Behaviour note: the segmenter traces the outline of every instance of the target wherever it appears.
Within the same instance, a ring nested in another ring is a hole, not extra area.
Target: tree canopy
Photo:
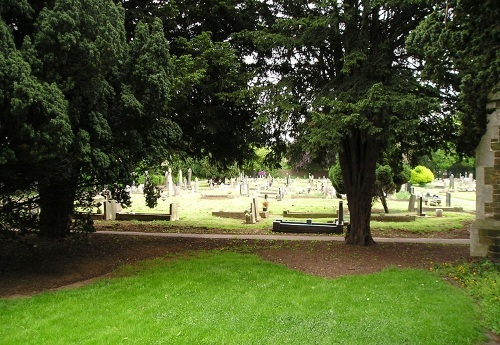
[[[410,157],[435,146],[449,126],[445,126],[449,118],[438,115],[440,93],[434,87],[421,83],[405,46],[405,39],[431,11],[428,1],[350,1],[336,2],[283,0],[273,2],[270,6],[277,20],[253,36],[267,64],[266,75],[270,82],[266,91],[268,102],[265,113],[274,126],[272,130],[280,131],[288,125],[295,144],[312,161],[330,159],[330,166],[338,153],[351,219],[350,230],[346,243],[366,245],[373,243],[369,226],[372,198],[374,194],[376,164],[389,147],[403,159],[403,153]]]
[[[500,15],[500,4],[494,0],[475,1],[471,0],[450,0],[445,2],[436,2],[430,15],[426,17],[412,33],[407,41],[408,48],[422,65],[422,78],[436,84],[441,90],[444,111],[456,113],[459,127],[455,135],[446,138],[455,144],[459,153],[473,157],[479,141],[486,129],[488,111],[486,107],[489,95],[497,90],[500,82],[500,27],[497,22]]]
[[[165,23],[171,22],[170,12],[155,2],[148,3],[165,18],[163,22],[141,7],[149,2],[128,1],[130,13],[111,0],[57,0],[42,4],[10,0],[0,5],[1,22],[0,71],[0,132],[0,150],[2,210],[2,226],[13,225],[12,211],[15,206],[18,214],[34,214],[21,211],[22,205],[40,205],[40,233],[50,236],[63,236],[68,233],[75,207],[87,205],[95,193],[105,187],[115,192],[115,197],[124,197],[119,191],[132,180],[131,174],[140,162],[157,166],[174,153],[181,151],[210,157],[230,163],[254,152],[249,147],[255,134],[252,130],[255,103],[248,91],[248,74],[242,73],[241,60],[235,49],[227,42],[212,40],[209,27],[190,37],[169,37],[173,45],[167,41]]]

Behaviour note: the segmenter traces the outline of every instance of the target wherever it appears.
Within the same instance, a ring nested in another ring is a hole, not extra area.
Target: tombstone
[[[412,183],[408,182],[406,184],[406,191],[409,193],[411,193],[412,189],[411,188],[411,184]]]
[[[455,186],[454,185],[454,176],[452,173],[450,176],[450,183],[449,188],[452,190],[454,190]]]
[[[166,190],[168,194],[168,196],[173,196],[173,190],[174,186],[172,176],[172,172],[171,168],[169,168],[166,174]]]
[[[170,215],[170,220],[173,221],[179,220],[179,204],[177,203],[171,203],[170,206],[170,211],[169,209]]]
[[[436,209],[436,217],[443,217],[443,209]]]
[[[196,177],[195,180],[194,188],[194,192],[197,193],[199,188],[199,184],[198,177]]]
[[[469,175],[469,183],[468,190],[470,191],[474,189],[474,180],[473,175],[471,172]]]
[[[181,192],[181,187],[179,186],[175,186],[174,189],[174,196],[180,196]]]
[[[451,207],[451,193],[449,192],[446,193],[446,197],[445,206],[447,207]]]
[[[182,186],[183,180],[183,176],[182,171],[183,170],[179,169],[178,176],[178,185],[181,186]]]
[[[191,187],[192,171],[192,169],[190,168],[188,168],[187,183],[187,187],[185,188],[187,188]]]
[[[116,218],[116,201],[112,199],[108,200],[103,201],[104,211],[104,219],[107,220],[115,220]]]
[[[253,198],[252,200],[253,212],[255,219],[257,222],[261,220],[259,209],[259,206],[257,198]]]
[[[409,199],[408,212],[414,212],[416,211],[415,206],[416,200],[416,196],[415,194],[411,194]]]
[[[476,149],[476,219],[472,224],[470,230],[470,256],[487,256],[494,260],[500,260],[500,248],[498,242],[498,238],[500,238],[500,204],[500,179],[498,178],[500,169],[500,92],[489,95],[489,101],[486,108],[493,111],[488,115],[486,132],[481,139]]]

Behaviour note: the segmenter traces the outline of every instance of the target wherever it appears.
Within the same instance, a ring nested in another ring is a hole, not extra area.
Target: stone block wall
[[[488,108],[495,110],[489,116],[487,130],[485,134],[482,138],[476,150],[476,221],[472,224],[470,233],[471,247],[470,251],[472,256],[488,256],[494,259],[500,259],[500,92],[490,97]]]

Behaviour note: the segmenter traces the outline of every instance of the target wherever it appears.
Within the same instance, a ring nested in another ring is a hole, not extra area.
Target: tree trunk
[[[76,186],[75,179],[64,179],[39,186],[40,206],[40,232],[42,236],[51,237],[63,237],[70,233],[76,190]]]
[[[387,202],[387,199],[384,193],[382,191],[379,197],[380,200],[384,209],[384,211],[387,215],[389,212],[388,206]]]
[[[346,244],[361,245],[365,246],[375,244],[371,234],[370,227],[371,210],[376,178],[375,175],[376,162],[378,157],[378,142],[367,134],[359,130],[354,130],[352,134],[343,141],[342,145],[343,149],[339,154],[340,165],[341,165],[350,216],[350,224],[348,233],[346,237]]]

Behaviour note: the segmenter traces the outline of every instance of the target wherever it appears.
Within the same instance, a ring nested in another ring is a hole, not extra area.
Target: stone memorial
[[[192,173],[192,169],[190,168],[188,168],[187,179],[187,188],[191,187]]]

